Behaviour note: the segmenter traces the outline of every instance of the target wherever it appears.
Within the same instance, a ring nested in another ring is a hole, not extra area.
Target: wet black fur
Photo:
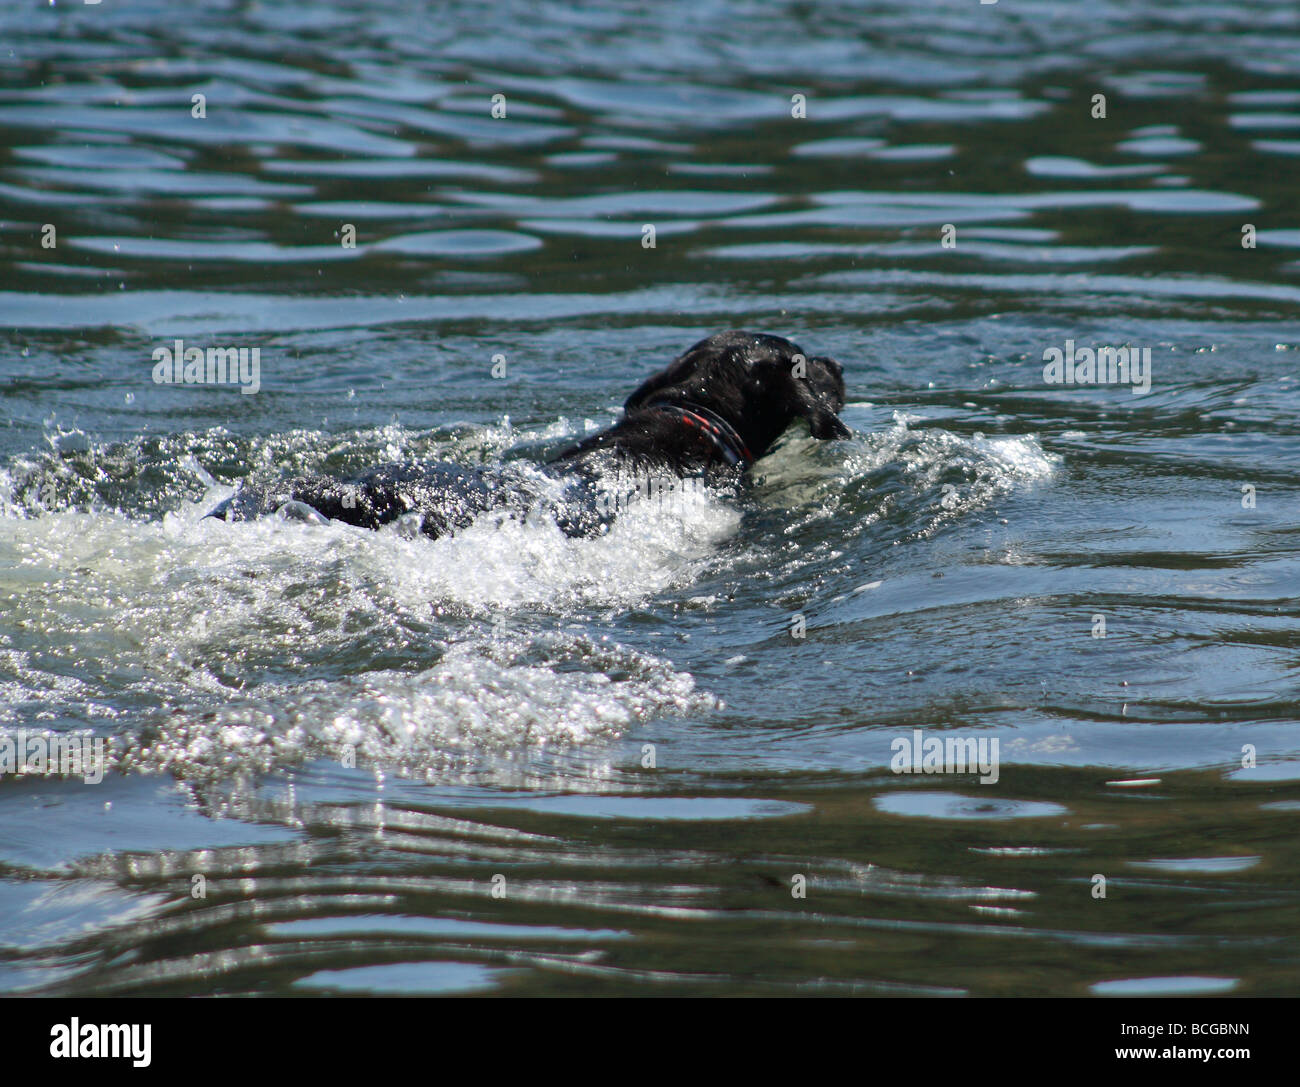
[[[803,419],[818,439],[842,438],[850,433],[836,415],[844,405],[845,388],[840,364],[825,356],[807,356],[795,343],[769,334],[729,331],[701,340],[644,383],[626,400],[622,420],[560,452],[543,466],[547,472],[570,482],[562,506],[554,511],[558,524],[573,536],[599,533],[610,518],[595,507],[595,487],[612,472],[665,472],[717,482],[736,479],[753,461],[734,464],[701,429],[685,424],[675,407],[716,417],[734,430],[727,445],[739,445],[755,460],[762,457],[795,420]],[[490,508],[524,512],[538,500],[521,479],[504,471],[437,464],[387,464],[344,480],[321,476],[290,478],[266,487],[244,486],[210,514],[225,520],[245,520],[285,508],[286,515],[311,518],[315,515],[373,529],[413,513],[420,517],[420,531],[434,538],[456,531]]]

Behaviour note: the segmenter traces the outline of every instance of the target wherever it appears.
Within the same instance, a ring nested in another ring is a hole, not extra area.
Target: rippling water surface
[[[83,734],[106,742],[103,781],[35,774],[0,776],[0,991],[48,994],[286,993],[913,994],[1295,993],[1300,957],[1300,423],[1300,14],[1293,2],[865,3],[328,4],[16,4],[0,20],[0,742]],[[696,338],[729,326],[775,331],[845,363],[851,441],[821,444],[793,428],[739,496],[689,495],[633,509],[605,539],[567,540],[553,525],[483,520],[453,540],[270,521],[225,526],[200,516],[248,473],[354,470],[383,459],[531,460],[613,419],[629,389]],[[185,344],[260,349],[260,389],[155,384],[153,350]],[[1067,343],[1151,350],[1151,389],[1044,382],[1043,353]],[[892,773],[893,743],[914,731],[999,742],[999,778]]]

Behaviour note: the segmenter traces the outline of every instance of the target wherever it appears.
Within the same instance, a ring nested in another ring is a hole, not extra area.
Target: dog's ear
[[[841,439],[851,438],[852,434],[848,428],[836,415],[828,413],[819,413],[809,418],[812,436],[822,440]]]
[[[837,413],[843,406],[845,392],[841,368],[834,360],[820,356],[807,360],[813,369],[804,376],[790,375],[791,401],[796,413],[808,421],[812,435],[820,440],[843,439],[851,436],[851,432],[839,418]]]
[[[798,400],[799,414],[806,418],[813,436],[822,440],[843,439],[851,436],[851,432],[835,413],[811,394],[811,392]]]

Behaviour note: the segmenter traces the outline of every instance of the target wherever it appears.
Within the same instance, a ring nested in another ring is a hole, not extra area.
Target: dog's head
[[[743,439],[755,457],[761,457],[796,418],[806,419],[814,437],[825,439],[849,437],[849,431],[836,415],[844,405],[845,387],[840,364],[826,356],[808,356],[795,344],[778,336],[729,330],[698,342],[661,371],[642,384],[624,403],[628,415],[657,403],[703,406],[727,421]]]

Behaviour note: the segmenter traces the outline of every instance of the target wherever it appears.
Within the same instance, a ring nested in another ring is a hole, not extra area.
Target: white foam
[[[523,520],[492,512],[452,537],[433,541],[389,527],[376,533],[337,523],[311,525],[272,518],[229,524],[202,515],[228,493],[194,463],[189,471],[209,493],[154,522],[115,512],[43,512],[19,509],[0,523],[0,687],[5,697],[4,727],[85,726],[115,718],[114,760],[121,766],[201,772],[276,767],[356,746],[358,758],[428,774],[457,752],[591,742],[659,714],[692,713],[718,705],[667,662],[582,633],[591,613],[615,614],[697,581],[741,523],[737,504],[696,486],[630,502],[605,536],[571,540],[543,509]],[[785,507],[789,532],[806,531],[809,519],[852,517],[856,527],[879,515],[870,473],[902,469],[926,510],[955,467],[967,473],[956,504],[936,503],[934,524],[985,503],[998,493],[1051,475],[1055,462],[1032,437],[965,437],[935,428],[912,430],[914,418],[898,415],[891,426],[846,443],[823,443],[795,434],[758,466],[757,501]],[[277,437],[275,461],[319,455],[318,438],[298,432]],[[397,456],[422,443],[397,429],[372,434]],[[471,440],[494,446],[512,433],[504,420],[500,430],[476,431]],[[695,597],[691,606],[711,607],[715,597]],[[547,431],[559,437],[570,428],[563,421]],[[537,474],[538,487],[559,485]]]
[[[63,512],[0,522],[0,597],[25,626],[42,631],[45,655],[77,660],[77,673],[105,671],[117,698],[140,706],[137,716],[156,717],[149,709],[170,704],[146,744],[138,727],[114,748],[124,764],[157,768],[243,765],[267,767],[353,742],[367,755],[420,771],[449,749],[583,742],[620,731],[655,713],[678,713],[713,705],[689,677],[654,658],[565,631],[545,632],[578,609],[622,610],[691,577],[719,539],[735,529],[739,516],[705,491],[676,494],[662,508],[653,501],[633,502],[605,537],[569,540],[544,512],[525,521],[488,514],[458,536],[434,541],[334,524],[316,526],[269,519],[231,524],[201,517],[228,489],[215,488],[202,501],[151,523],[112,513]],[[9,705],[45,701],[58,714],[85,721],[90,691],[83,682],[60,686],[16,649],[0,668]],[[374,667],[395,652],[436,662],[417,673]],[[533,636],[504,634],[485,623],[522,610],[516,625],[544,632]],[[313,679],[316,661],[351,661],[355,675]]]

